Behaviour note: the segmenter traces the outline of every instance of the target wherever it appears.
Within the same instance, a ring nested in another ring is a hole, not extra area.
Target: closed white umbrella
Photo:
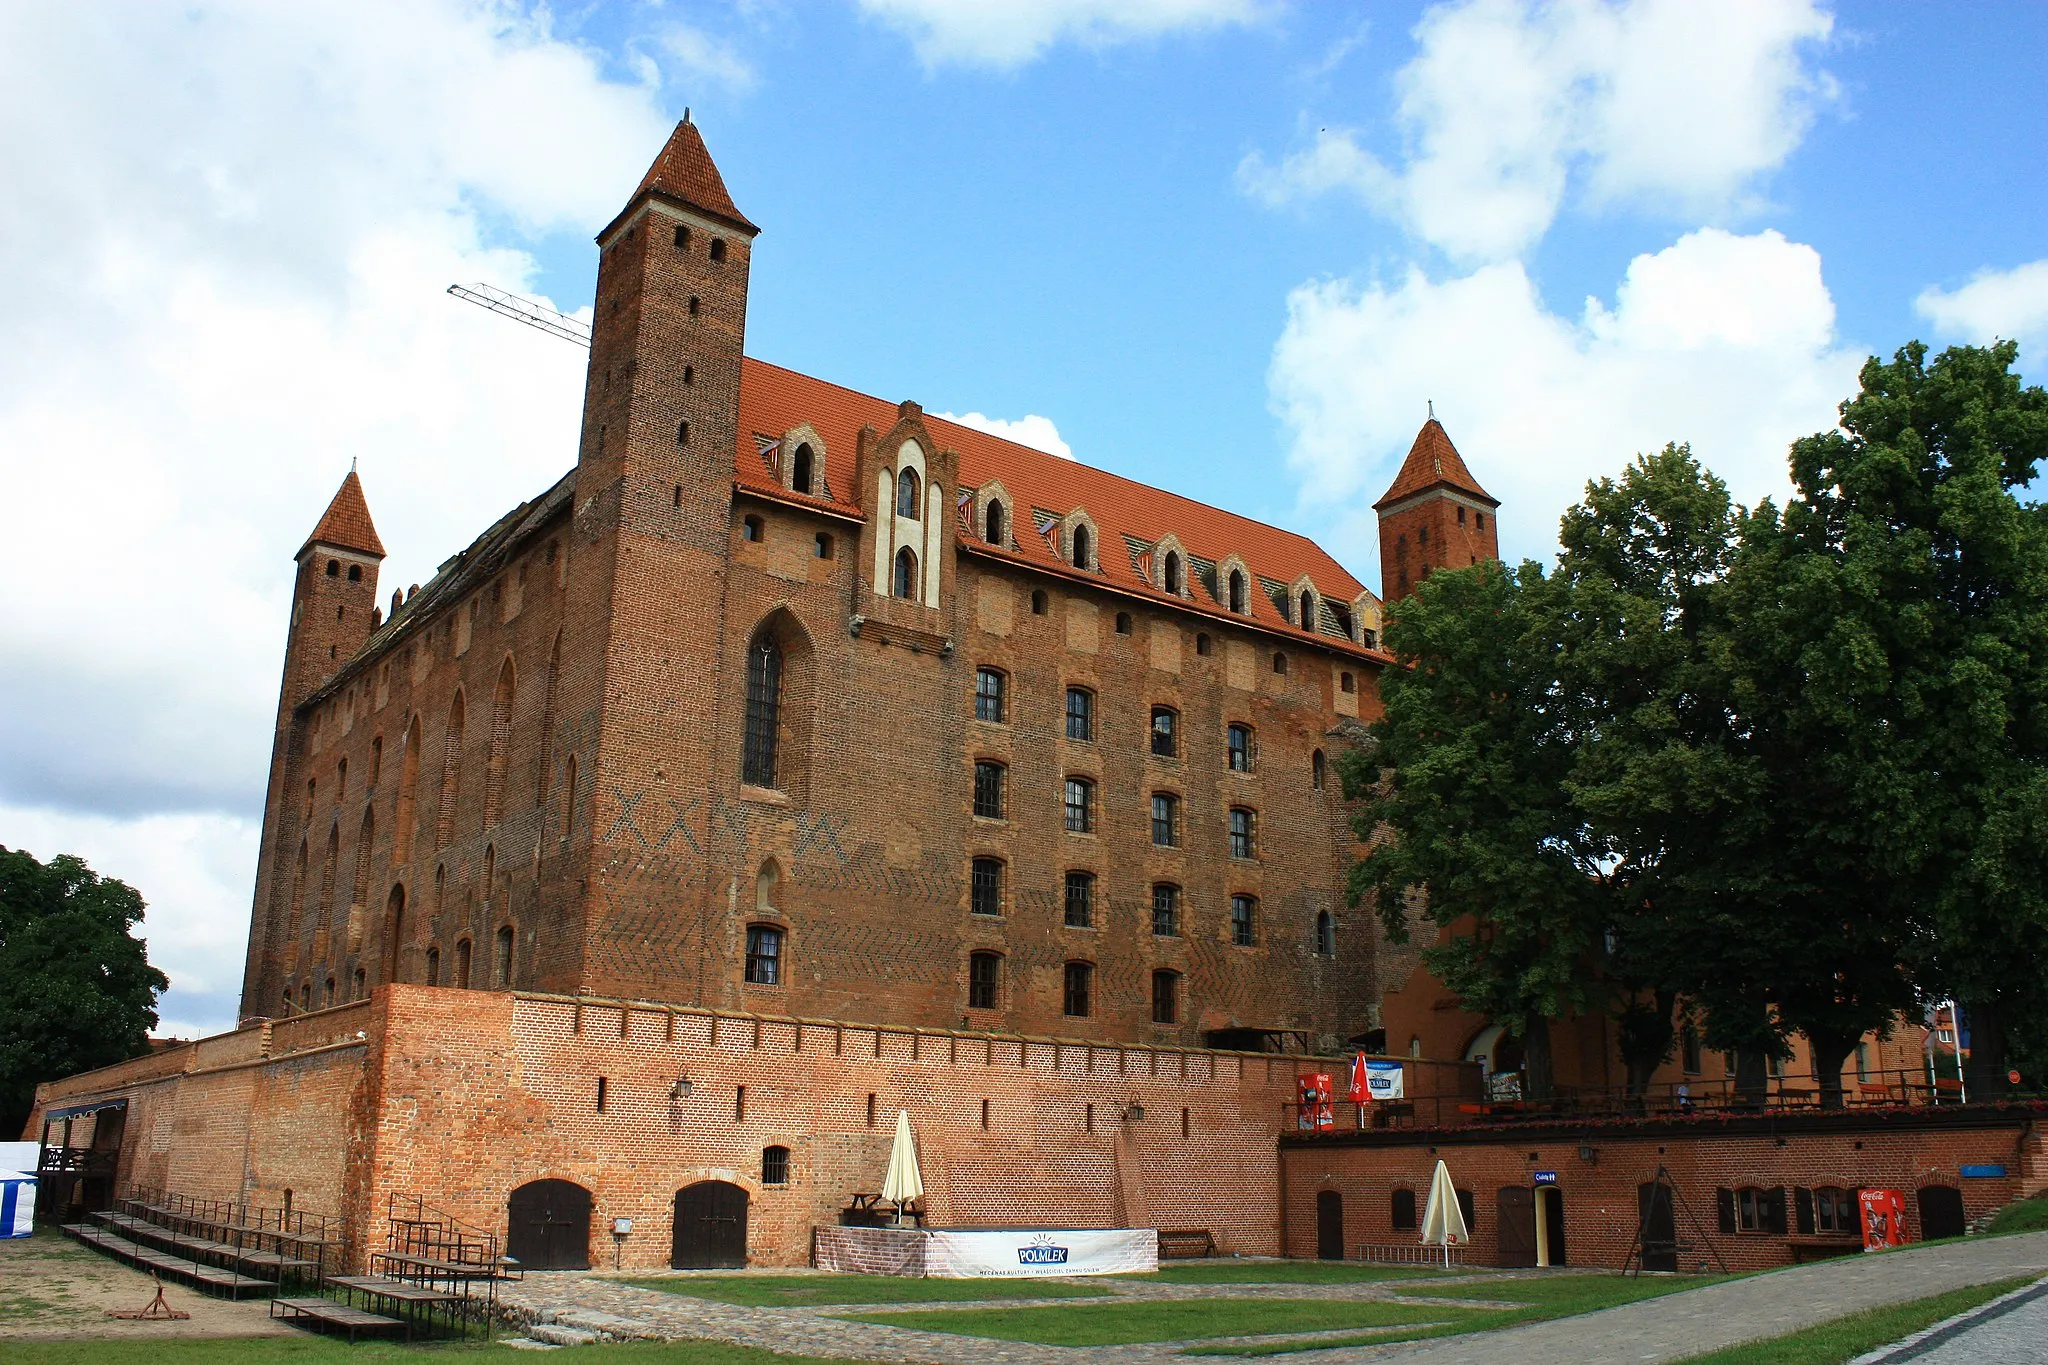
[[[1443,1245],[1446,1268],[1450,1265],[1449,1250],[1450,1246],[1466,1244],[1470,1237],[1454,1184],[1445,1162],[1440,1158],[1435,1168],[1422,1225],[1421,1240],[1424,1245]]]
[[[924,1191],[915,1147],[907,1111],[900,1108],[890,1161],[881,1193],[883,1199],[896,1205],[899,1224],[902,1216],[902,1206],[921,1197]]]

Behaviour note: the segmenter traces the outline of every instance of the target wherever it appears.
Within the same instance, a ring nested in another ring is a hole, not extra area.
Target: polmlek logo
[[[1068,1263],[1069,1249],[1054,1243],[1050,1236],[1040,1235],[1029,1244],[1018,1248],[1019,1264],[1029,1266],[1060,1265]]]

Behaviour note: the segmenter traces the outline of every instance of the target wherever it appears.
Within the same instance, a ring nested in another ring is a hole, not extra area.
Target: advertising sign
[[[1907,1244],[1909,1240],[1905,1222],[1905,1199],[1902,1191],[1886,1189],[1864,1189],[1859,1192],[1860,1198],[1863,1245],[1865,1251],[1878,1251]]]
[[[1369,1092],[1373,1101],[1399,1100],[1405,1097],[1404,1071],[1403,1064],[1397,1061],[1381,1061],[1373,1060],[1366,1063]]]
[[[1157,1271],[1157,1233],[1151,1229],[1090,1230],[977,1230],[935,1231],[925,1235],[924,1274],[939,1277],[1007,1278],[1145,1272]]]
[[[1314,1073],[1299,1077],[1299,1094],[1298,1127],[1303,1130],[1319,1130],[1334,1127],[1334,1112],[1332,1079],[1329,1073]]]

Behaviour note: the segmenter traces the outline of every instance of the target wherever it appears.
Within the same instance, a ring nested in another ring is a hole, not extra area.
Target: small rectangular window
[[[746,1085],[737,1085],[735,1092],[735,1100],[734,1119],[735,1123],[744,1122],[746,1117]]]
[[[981,721],[1001,724],[1005,719],[1005,675],[1000,671],[990,668],[977,669],[975,705],[975,718]]]
[[[745,979],[749,984],[764,985],[780,985],[780,963],[782,954],[783,934],[779,928],[758,925],[747,928]]]
[[[1249,727],[1241,724],[1233,724],[1228,727],[1228,766],[1232,771],[1247,772],[1252,771],[1252,733]]]
[[[979,915],[998,916],[1002,913],[1002,885],[1004,865],[998,858],[977,858],[972,861],[970,895],[972,913]]]
[[[1064,978],[1063,1013],[1068,1017],[1083,1018],[1091,1016],[1092,965],[1085,962],[1070,962],[1065,965]]]
[[[1096,879],[1093,873],[1082,871],[1070,871],[1065,875],[1064,892],[1064,922],[1067,927],[1087,928],[1092,926],[1094,894]]]
[[[1157,884],[1152,889],[1152,931],[1155,936],[1170,937],[1179,935],[1180,887],[1169,884]]]
[[[1229,814],[1229,838],[1230,854],[1233,858],[1250,859],[1256,857],[1256,818],[1254,812],[1246,808],[1232,808]]]
[[[1178,715],[1173,709],[1165,707],[1153,707],[1151,714],[1151,751],[1154,756],[1167,757],[1178,757],[1177,727]]]
[[[1094,783],[1084,778],[1068,778],[1065,783],[1064,816],[1064,827],[1068,832],[1085,833],[1092,832],[1094,823],[1093,802]]]
[[[1249,895],[1240,894],[1231,896],[1231,932],[1233,944],[1240,946],[1254,946],[1256,942],[1256,898]]]
[[[969,1007],[976,1009],[993,1009],[999,1006],[1001,957],[994,953],[975,953],[970,956]]]
[[[1154,971],[1152,978],[1152,1021],[1156,1024],[1172,1025],[1178,1023],[1178,990],[1180,978],[1178,973],[1168,970]]]
[[[1066,690],[1066,737],[1071,740],[1082,741],[1092,741],[1094,737],[1093,726],[1093,694],[1084,688],[1071,687]]]
[[[974,769],[973,812],[976,817],[992,819],[1004,819],[1004,789],[1005,769],[1002,764],[991,761],[977,761]]]
[[[1151,839],[1155,846],[1169,848],[1178,847],[1178,798],[1170,793],[1154,793],[1151,800]]]
[[[788,1184],[790,1177],[789,1164],[790,1152],[787,1147],[777,1145],[764,1148],[762,1155],[762,1184],[769,1186],[780,1186]]]

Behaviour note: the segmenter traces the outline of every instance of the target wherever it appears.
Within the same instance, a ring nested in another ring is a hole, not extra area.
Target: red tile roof
[[[752,230],[759,230],[736,208],[696,126],[686,118],[677,127],[648,170],[629,203],[651,191],[675,198],[699,209]]]
[[[1140,574],[1125,537],[1150,545],[1172,533],[1190,555],[1214,562],[1237,553],[1254,574],[1289,587],[1305,573],[1328,602],[1346,606],[1366,589],[1310,539],[1080,463],[927,414],[922,419],[938,445],[958,452],[962,494],[998,479],[1010,495],[1013,549],[990,546],[974,533],[965,514],[956,517],[956,538],[979,553],[1028,562],[1032,567],[1167,601],[1175,600]],[[802,423],[809,423],[827,447],[820,465],[829,497],[801,500],[860,515],[852,471],[859,429],[865,424],[885,432],[899,421],[899,405],[747,357],[742,367],[739,440],[734,467],[739,486],[785,499],[797,497],[785,490],[755,436],[778,438]],[[1099,573],[1083,572],[1066,563],[1036,526],[1034,511],[1064,515],[1084,508],[1097,528]],[[1280,616],[1269,596],[1254,583],[1250,595],[1251,617],[1270,630],[1303,633]],[[1228,614],[1190,567],[1188,580],[1193,599],[1182,604],[1217,616]],[[1319,636],[1333,644],[1344,637]]]
[[[1498,502],[1477,483],[1438,421],[1432,415],[1420,430],[1393,483],[1374,505],[1378,508],[1430,488],[1446,487],[1469,494],[1498,507]]]
[[[316,527],[299,552],[316,543],[382,557],[385,551],[373,524],[359,478],[353,468],[345,478]]]

